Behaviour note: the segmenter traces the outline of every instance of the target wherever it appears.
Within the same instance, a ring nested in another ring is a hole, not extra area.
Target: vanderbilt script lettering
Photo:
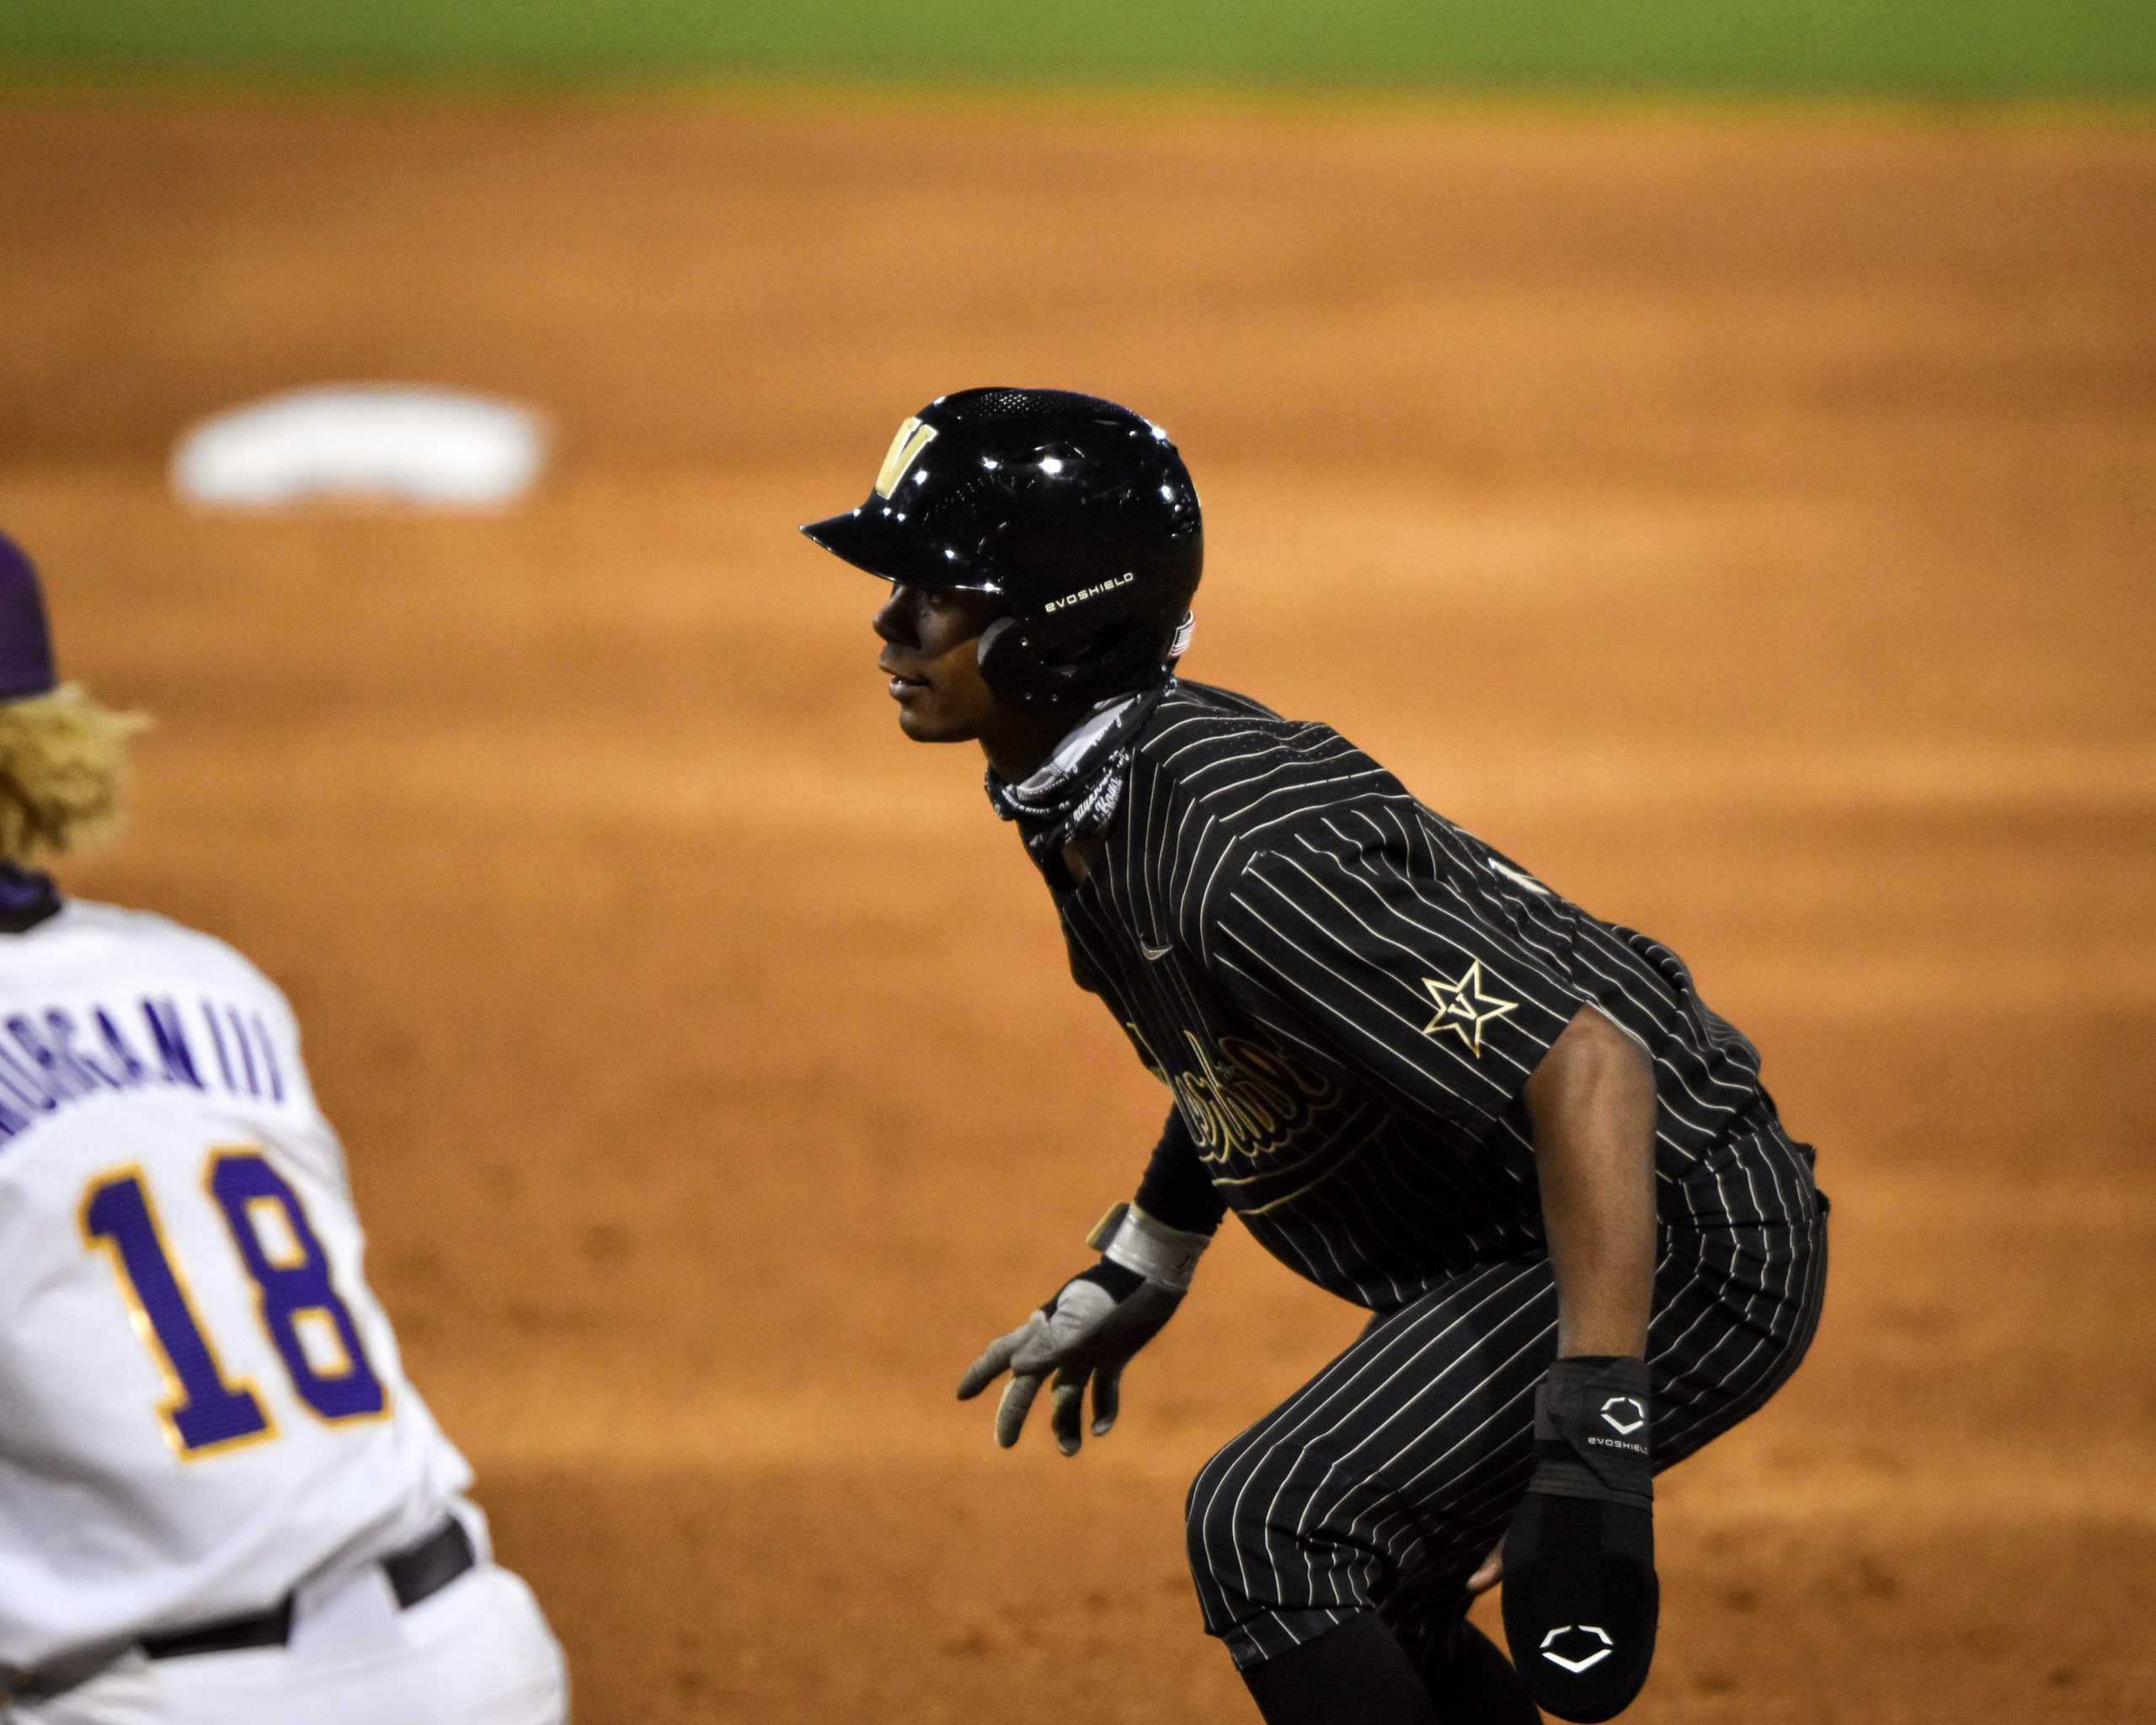
[[[1215,1165],[1237,1156],[1262,1162],[1287,1148],[1312,1115],[1337,1101],[1337,1086],[1308,1071],[1278,1049],[1235,1036],[1223,1036],[1209,1049],[1195,1032],[1184,1031],[1184,1040],[1192,1064],[1178,1073],[1170,1070],[1134,1023],[1127,1027],[1155,1076],[1170,1087],[1203,1160]]]

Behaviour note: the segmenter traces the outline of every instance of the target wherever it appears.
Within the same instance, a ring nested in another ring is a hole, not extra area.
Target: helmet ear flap
[[[1160,657],[1142,627],[1120,626],[1086,641],[1045,620],[1005,617],[985,626],[978,639],[977,655],[984,679],[995,694],[1026,711],[1038,713],[1087,705],[1156,681]]]
[[[1054,665],[1044,661],[1025,620],[1006,616],[992,621],[980,633],[976,654],[985,682],[997,697],[1027,712],[1040,713],[1072,702],[1075,692],[1070,686],[1084,668],[1078,665]]]
[[[1006,687],[1015,659],[1024,652],[1022,631],[1015,640],[1010,633],[1019,623],[1016,617],[1006,616],[991,621],[979,632],[975,654],[985,680],[998,695],[1006,694]]]

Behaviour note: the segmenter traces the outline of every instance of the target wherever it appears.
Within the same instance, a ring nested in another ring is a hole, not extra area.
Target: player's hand
[[[1577,1722],[1609,1721],[1630,1705],[1647,1680],[1659,1616],[1652,1525],[1651,1401],[1647,1367],[1636,1357],[1583,1357],[1557,1360],[1536,1393],[1534,1430],[1537,1466],[1496,1558],[1504,1577],[1502,1617],[1513,1660],[1538,1706],[1559,1718]],[[1487,1559],[1470,1587],[1492,1567]]]
[[[1488,1591],[1502,1580],[1504,1573],[1503,1542],[1502,1539],[1492,1548],[1466,1583],[1466,1590],[1470,1598]]]
[[[1087,1382],[1092,1385],[1093,1436],[1107,1435],[1119,1412],[1119,1381],[1125,1364],[1160,1332],[1181,1302],[1183,1293],[1113,1262],[1104,1261],[1069,1281],[1019,1327],[995,1340],[968,1369],[957,1388],[958,1398],[969,1401],[1007,1370],[1012,1375],[998,1407],[995,1434],[1001,1448],[1016,1445],[1043,1382],[1054,1372],[1051,1426],[1059,1448],[1065,1455],[1076,1455],[1082,1441],[1083,1406]]]

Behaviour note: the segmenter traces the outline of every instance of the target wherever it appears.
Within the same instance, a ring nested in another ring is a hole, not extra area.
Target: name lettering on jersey
[[[1450,981],[1426,977],[1422,980],[1438,1011],[1422,1033],[1434,1038],[1447,1033],[1454,1033],[1478,1060],[1482,1050],[1482,1033],[1484,1026],[1513,1012],[1520,1003],[1496,996],[1485,991],[1483,965],[1476,959],[1460,979]]]
[[[1172,1074],[1148,1045],[1135,1023],[1127,1027],[1155,1076],[1170,1087],[1203,1160],[1214,1165],[1235,1156],[1261,1162],[1285,1151],[1313,1115],[1340,1099],[1337,1086],[1310,1072],[1282,1052],[1241,1037],[1224,1036],[1210,1049],[1194,1031],[1185,1030],[1185,1043],[1195,1065]]]
[[[903,422],[889,448],[873,488],[876,494],[888,499],[892,498],[910,467],[938,434],[937,429],[910,416]]]
[[[275,1103],[285,1100],[286,1082],[273,1039],[261,1016],[207,998],[184,1003],[172,996],[142,996],[124,1006],[99,1003],[11,1014],[0,1022],[0,1146],[68,1104],[102,1093],[124,1093],[152,1086],[224,1094]]]

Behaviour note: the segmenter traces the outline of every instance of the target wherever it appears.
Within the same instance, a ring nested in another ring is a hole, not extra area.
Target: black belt
[[[435,1594],[474,1567],[478,1560],[470,1536],[462,1522],[451,1516],[435,1532],[416,1545],[380,1562],[400,1610],[408,1610]],[[289,1594],[271,1609],[260,1614],[230,1619],[170,1635],[142,1637],[139,1646],[150,1658],[164,1659],[287,1644],[293,1617],[293,1597]]]

